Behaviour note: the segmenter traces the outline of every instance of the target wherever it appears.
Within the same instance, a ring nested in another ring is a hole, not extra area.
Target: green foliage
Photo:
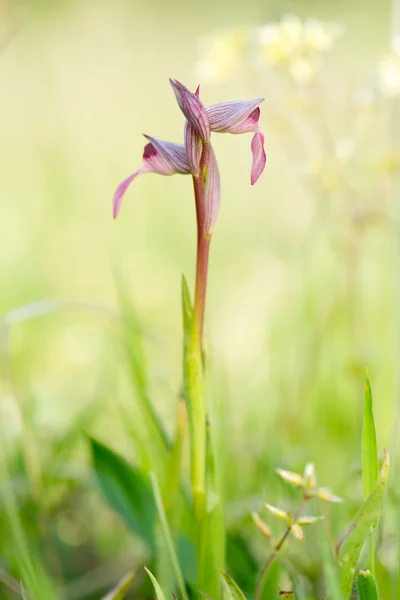
[[[189,288],[185,277],[183,274],[182,279],[182,284],[181,288],[182,294],[182,310],[183,324],[184,344],[186,348],[191,338],[191,333],[193,313],[193,309],[191,301],[190,296]]]
[[[340,563],[341,577],[341,590],[344,597],[350,597],[355,571],[361,550],[371,526],[379,515],[381,498],[386,488],[390,469],[390,463],[389,454],[385,451],[383,463],[380,470],[378,480],[376,486],[357,512],[341,540],[338,550],[338,555]]]
[[[321,522],[318,527],[319,539],[321,551],[322,552],[324,569],[329,596],[330,600],[342,600],[339,575],[337,562],[335,560],[330,547],[324,527],[324,524]]]
[[[150,578],[156,593],[157,600],[166,600],[166,599],[162,590],[157,580],[150,570],[145,567],[145,569]]]
[[[91,438],[89,441],[91,449],[94,470],[98,486],[109,506],[118,513],[134,534],[138,535],[147,545],[153,552],[155,548],[154,530],[157,511],[150,485],[147,479],[139,470],[132,466],[122,457],[101,443]]]
[[[180,567],[177,555],[175,550],[173,541],[163,503],[160,490],[155,474],[151,472],[150,476],[155,502],[156,504],[162,532],[171,566],[181,595],[182,600],[188,600],[184,579]]]
[[[122,333],[125,355],[138,408],[140,422],[135,424],[134,435],[138,443],[140,453],[144,460],[144,467],[155,472],[162,479],[164,472],[164,467],[169,449],[169,439],[151,401],[149,374],[143,344],[143,334],[135,312],[124,291],[123,283],[119,283],[119,300],[123,316],[122,323]]]
[[[379,467],[377,446],[375,424],[373,410],[373,403],[371,386],[369,377],[366,375],[365,386],[364,409],[362,437],[362,472],[364,495],[364,499],[367,499],[374,489],[378,480]],[[373,525],[376,527],[377,523]]]
[[[246,599],[243,593],[231,576],[224,572],[222,572],[222,583],[224,591],[224,596],[225,600],[246,600]]]
[[[102,600],[124,600],[135,578],[136,574],[135,572],[131,572],[124,576],[118,583],[107,595],[102,598]]]
[[[359,595],[360,600],[379,600],[379,598],[375,579],[370,571],[359,571],[357,574],[357,584]]]
[[[207,475],[207,496],[206,507],[202,522],[200,549],[198,561],[199,563],[199,583],[200,591],[212,598],[218,598],[220,591],[220,582],[219,573],[224,569],[225,563],[225,540],[224,517],[217,471],[217,467],[215,459],[215,453],[210,428],[208,425],[207,430],[207,459],[206,463]]]

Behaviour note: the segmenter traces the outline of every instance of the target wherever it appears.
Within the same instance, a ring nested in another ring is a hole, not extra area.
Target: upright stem
[[[205,210],[204,187],[203,175],[205,156],[205,150],[203,150],[199,171],[200,173],[198,177],[193,176],[193,180],[196,208],[197,230],[197,251],[196,274],[194,309],[193,336],[197,338],[200,348],[202,347],[207,283],[208,273],[208,265],[211,237],[209,233],[205,231],[204,225],[205,219]]]
[[[204,319],[205,309],[209,254],[211,238],[210,236],[205,236],[200,232],[198,232],[197,249],[196,280],[194,307],[194,331],[194,336],[197,337],[200,348],[202,348],[203,340]]]
[[[202,343],[207,283],[209,250],[211,238],[205,230],[205,199],[203,174],[205,158],[205,152],[203,148],[198,177],[193,176],[197,223],[197,255],[195,293],[191,337],[186,353],[186,373],[188,410],[190,430],[191,462],[191,473],[194,510],[198,531],[200,533],[205,508],[206,496],[206,407],[203,378]]]

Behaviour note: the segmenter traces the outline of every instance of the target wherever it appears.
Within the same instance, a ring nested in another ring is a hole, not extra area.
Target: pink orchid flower
[[[170,80],[179,106],[186,118],[184,140],[184,145],[160,140],[146,135],[148,143],[145,147],[142,159],[142,166],[123,181],[118,187],[114,196],[114,219],[118,215],[124,195],[130,185],[139,174],[148,173],[155,173],[163,175],[171,175],[176,173],[192,175],[195,183],[196,204],[198,225],[205,235],[210,235],[218,215],[220,202],[220,180],[218,166],[210,141],[211,132],[239,134],[241,133],[254,132],[251,147],[253,158],[251,174],[251,185],[256,182],[264,169],[266,160],[264,148],[264,137],[259,126],[260,108],[263,98],[249,101],[220,103],[205,108],[199,97],[199,88],[193,93],[176,80]]]

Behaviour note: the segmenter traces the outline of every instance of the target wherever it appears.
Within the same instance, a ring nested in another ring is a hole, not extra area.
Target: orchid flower
[[[252,156],[251,185],[256,182],[264,169],[266,160],[264,148],[264,136],[260,129],[259,124],[261,98],[249,101],[220,103],[205,107],[199,97],[199,86],[194,94],[181,83],[171,78],[170,82],[181,110],[186,118],[184,133],[184,145],[165,141],[145,135],[148,142],[144,149],[141,167],[124,180],[118,187],[114,196],[114,219],[118,215],[123,198],[129,186],[141,173],[157,173],[162,175],[191,174],[194,184],[198,236],[196,286],[194,308],[195,321],[200,341],[202,336],[210,238],[218,215],[220,203],[220,180],[219,171],[214,151],[210,142],[211,132],[237,134],[250,132],[254,133],[251,145]]]
[[[205,152],[209,144],[211,132],[239,134],[240,133],[254,132],[251,147],[253,158],[251,174],[251,185],[255,183],[264,169],[266,160],[264,148],[264,137],[259,127],[260,105],[264,99],[261,98],[249,101],[219,103],[205,108],[199,97],[199,87],[194,94],[176,80],[170,80],[179,106],[187,120],[185,126],[185,144],[178,144],[161,140],[145,135],[148,142],[144,149],[142,166],[119,185],[114,196],[114,219],[118,215],[124,195],[130,185],[139,174],[148,173],[157,173],[162,175],[183,174],[191,174],[194,178],[199,177],[202,152],[208,156],[203,156],[204,166],[210,174],[216,174],[218,170],[213,150]],[[208,213],[206,221],[207,233],[210,234],[218,214],[219,200],[219,176],[213,176],[215,186],[208,185],[208,202],[214,206],[208,206]],[[205,162],[211,160],[211,165]]]

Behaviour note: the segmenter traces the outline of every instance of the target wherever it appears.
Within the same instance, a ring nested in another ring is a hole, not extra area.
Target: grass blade
[[[246,599],[242,591],[233,579],[226,573],[222,571],[222,581],[224,592],[224,597],[227,600],[246,600]]]
[[[107,594],[101,600],[123,600],[128,592],[135,578],[136,574],[135,572],[130,572],[122,578],[116,586]]]
[[[386,487],[389,475],[390,467],[390,460],[388,452],[385,450],[383,462],[379,474],[377,484],[372,492],[357,512],[352,522],[337,546],[337,552],[340,563],[342,595],[347,598],[350,597],[354,575],[357,564],[362,547],[370,529],[372,523],[375,521],[379,514],[381,499]]]
[[[145,567],[145,569],[150,578],[156,593],[157,600],[166,600],[163,592],[156,578],[155,577],[148,568]]]
[[[365,384],[364,411],[363,419],[362,442],[362,473],[364,496],[365,501],[375,488],[378,479],[379,468],[376,435],[376,432],[373,411],[373,403],[371,385],[367,374]]]
[[[155,473],[150,473],[150,478],[156,505],[160,521],[161,527],[172,568],[175,576],[182,600],[189,600],[187,595],[186,588],[173,542],[166,515],[159,487]]]
[[[207,479],[207,497],[206,508],[203,519],[201,533],[200,550],[198,559],[199,565],[199,581],[200,591],[211,598],[218,598],[220,595],[220,580],[219,573],[225,569],[225,535],[224,520],[219,483],[217,475],[215,455],[214,447],[209,424],[207,430],[207,455],[206,459]]]
[[[147,468],[156,472],[157,476],[162,480],[164,474],[163,470],[169,450],[169,439],[151,401],[150,388],[147,365],[143,345],[143,335],[135,312],[123,291],[123,287],[119,284],[119,300],[123,317],[123,341],[133,387],[136,393],[136,399],[141,421],[140,426],[143,430],[143,434],[137,431],[137,435],[140,439],[142,455],[146,456]]]
[[[373,411],[373,402],[371,385],[368,375],[366,373],[364,404],[363,426],[362,435],[362,475],[364,496],[365,501],[375,488],[378,478],[378,474],[379,468],[375,425]],[[372,574],[375,573],[374,533],[378,523],[379,513],[378,516],[371,525],[369,536],[370,536],[370,559]]]

